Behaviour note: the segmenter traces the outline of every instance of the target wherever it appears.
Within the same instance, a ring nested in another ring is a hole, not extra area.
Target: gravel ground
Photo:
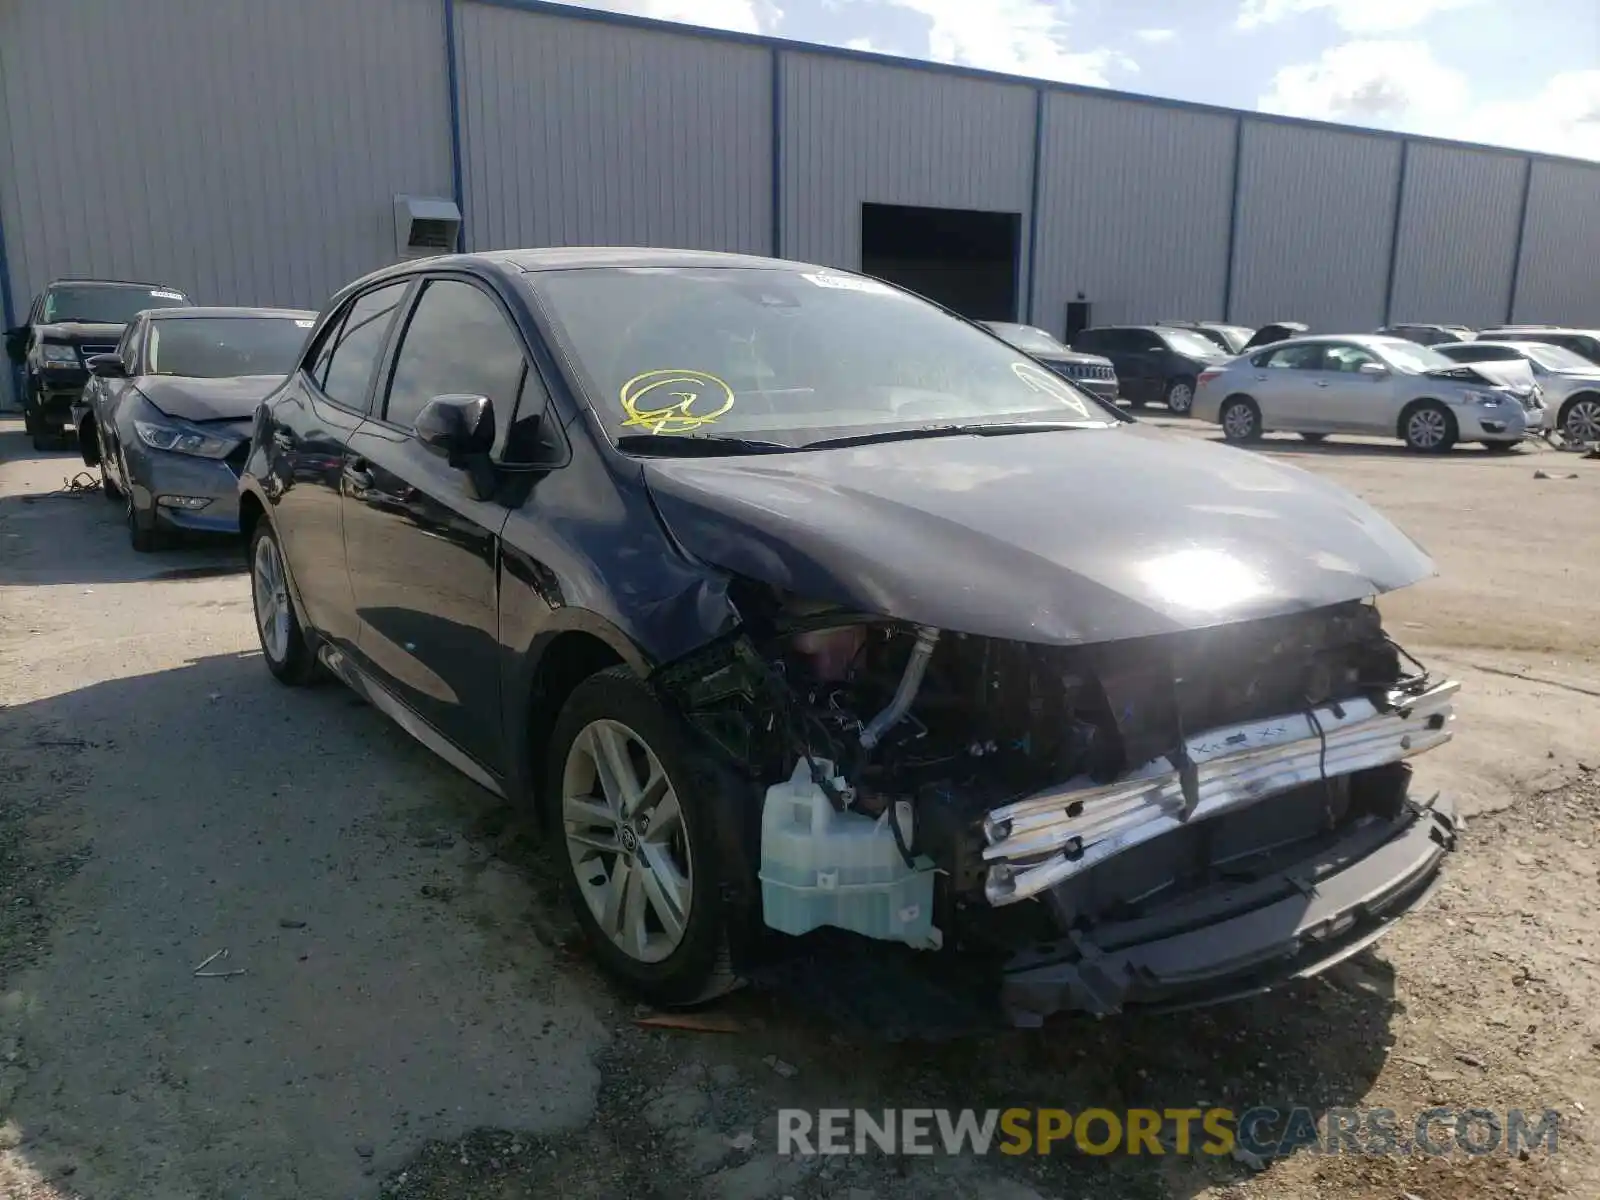
[[[295,694],[273,684],[257,660],[238,548],[223,543],[137,557],[128,549],[115,508],[94,495],[51,495],[77,467],[72,455],[34,455],[15,421],[0,421],[0,1198],[396,1197],[404,1200],[663,1197],[1025,1200],[1093,1194],[1136,1200],[1531,1197],[1600,1195],[1591,1117],[1600,1093],[1600,922],[1593,900],[1600,855],[1600,650],[1592,633],[1600,567],[1600,465],[1544,450],[1420,459],[1377,445],[1263,445],[1364,493],[1437,554],[1442,577],[1385,601],[1390,629],[1433,666],[1465,680],[1458,740],[1420,764],[1422,786],[1450,789],[1470,817],[1464,845],[1434,906],[1329,975],[1252,1003],[1161,1018],[1087,1022],[934,1046],[854,1039],[788,1001],[742,993],[717,1009],[727,1033],[653,1029],[582,960],[545,854],[521,823],[336,685]],[[778,1107],[1204,1106],[1394,1107],[1405,1121],[1427,1106],[1556,1109],[1564,1115],[1555,1158],[1293,1156],[1267,1163],[1197,1157],[776,1158]]]

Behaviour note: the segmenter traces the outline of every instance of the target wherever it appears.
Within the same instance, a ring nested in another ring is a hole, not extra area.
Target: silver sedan
[[[1280,342],[1201,373],[1192,415],[1221,425],[1227,440],[1245,442],[1273,430],[1294,431],[1314,441],[1333,433],[1398,438],[1419,452],[1444,452],[1460,440],[1478,441],[1493,449],[1508,449],[1544,428],[1548,416],[1541,395],[1526,362],[1456,363],[1430,348],[1397,338],[1372,335],[1302,337]]]

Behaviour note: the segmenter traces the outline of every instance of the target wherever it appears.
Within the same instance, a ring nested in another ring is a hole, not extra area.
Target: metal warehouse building
[[[1230,111],[510,0],[6,0],[0,7],[0,291],[7,327],[21,320],[33,293],[55,275],[80,274],[158,281],[183,287],[200,302],[316,306],[348,279],[457,234],[464,249],[579,243],[672,245],[770,253],[883,274],[984,318],[1026,318],[1061,333],[1072,302],[1095,323],[1167,318],[1302,319],[1323,330],[1368,330],[1390,319],[1484,324],[1515,320],[1600,325],[1600,165]]]

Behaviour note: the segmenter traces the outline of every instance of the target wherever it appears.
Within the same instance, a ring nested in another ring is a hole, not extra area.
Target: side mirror
[[[494,417],[492,403],[486,396],[450,394],[438,396],[428,402],[418,414],[413,427],[414,436],[423,445],[447,458],[452,467],[462,468],[467,466],[470,455],[489,453],[494,443]]]
[[[1389,372],[1384,365],[1374,362],[1362,362],[1358,368],[1358,372],[1364,375],[1375,378],[1388,376]]]
[[[91,374],[103,378],[123,378],[126,374],[125,364],[121,356],[115,353],[108,353],[93,356],[87,360],[86,365]]]

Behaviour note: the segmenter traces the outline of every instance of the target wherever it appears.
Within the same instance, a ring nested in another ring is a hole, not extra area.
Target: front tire
[[[1324,442],[1328,436],[1326,433],[1314,432],[1302,432],[1299,436],[1308,443],[1316,444],[1320,444]]]
[[[1516,450],[1518,443],[1507,441],[1484,441],[1483,446],[1489,452],[1503,454],[1510,453]]]
[[[546,787],[561,833],[566,891],[598,963],[612,976],[660,1005],[691,1005],[721,995],[735,983],[727,968],[711,804],[703,780],[691,768],[674,724],[646,684],[627,667],[613,667],[580,683],[564,706],[549,743]]]
[[[1444,405],[1436,401],[1427,401],[1409,408],[1401,419],[1400,437],[1413,452],[1436,454],[1448,452],[1455,444],[1458,434],[1455,418]]]
[[[131,487],[122,489],[125,522],[131,547],[137,553],[152,553],[162,548],[165,542],[152,511],[147,522],[140,514]],[[125,460],[122,461],[121,474],[124,481],[129,478]],[[104,476],[102,476],[102,490],[104,491]]]
[[[1564,440],[1581,445],[1600,442],[1600,395],[1586,394],[1572,398],[1562,410],[1559,426]]]
[[[288,572],[281,548],[269,520],[260,519],[253,530],[250,555],[253,610],[264,660],[273,677],[287,686],[305,686],[315,678],[317,663],[295,612],[288,584]]]
[[[1248,443],[1258,441],[1263,433],[1260,410],[1254,401],[1247,397],[1231,397],[1224,402],[1218,416],[1226,440],[1235,443]]]
[[[1195,381],[1187,377],[1178,377],[1167,382],[1164,398],[1167,407],[1174,415],[1187,416],[1192,410],[1195,394]]]

